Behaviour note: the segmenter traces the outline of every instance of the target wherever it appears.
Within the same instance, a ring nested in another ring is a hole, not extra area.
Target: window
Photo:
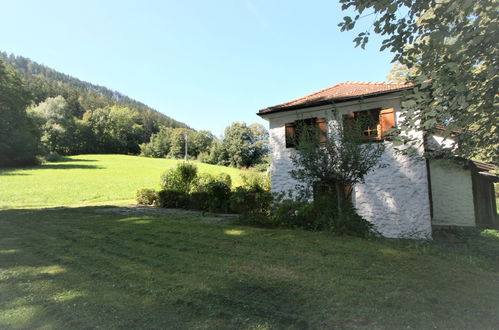
[[[344,130],[352,129],[356,125],[357,125],[356,129],[359,129],[364,139],[369,141],[378,140],[382,140],[386,136],[386,132],[395,126],[395,113],[394,108],[390,108],[386,109],[374,109],[355,112],[351,114],[347,114],[343,116]]]
[[[294,148],[299,140],[300,132],[304,129],[318,129],[320,133],[319,138],[321,143],[325,143],[327,136],[327,122],[325,118],[310,118],[308,119],[298,120],[294,122],[285,124],[285,128],[286,148]]]

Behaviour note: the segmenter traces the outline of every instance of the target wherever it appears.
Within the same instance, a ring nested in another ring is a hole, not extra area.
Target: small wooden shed
[[[494,183],[499,181],[499,177],[491,172],[497,169],[492,165],[480,162],[462,159],[434,159],[429,161],[429,175],[432,222],[433,226],[466,226],[499,227],[499,220],[497,212]]]

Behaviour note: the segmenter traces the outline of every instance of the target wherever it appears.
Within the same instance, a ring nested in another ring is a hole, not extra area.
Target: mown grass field
[[[299,329],[335,328],[452,329],[495,329],[499,323],[499,233],[490,231],[486,237],[477,233],[449,238],[426,245],[404,244],[385,241],[373,241],[295,230],[270,230],[209,222],[197,213],[179,213],[161,217],[115,213],[103,206],[74,208],[0,210],[0,328],[100,328],[104,329],[161,328],[181,329],[188,328],[215,329],[231,328],[254,329],[292,328]]]
[[[160,159],[121,155],[82,155],[66,157],[63,162],[49,163],[34,167],[18,169],[0,169],[0,208],[82,205],[94,204],[100,202],[133,203],[136,190],[144,187],[159,188],[160,175],[169,168],[175,167],[179,161],[171,159]],[[241,180],[239,175],[241,171],[237,169],[227,167],[198,163],[197,164],[200,173],[218,174],[223,172],[231,175],[234,185],[239,185]]]
[[[366,240],[298,230],[262,229],[235,225],[226,219],[191,211],[146,210],[130,206],[136,188],[157,185],[159,176],[173,161],[139,158],[130,156],[88,155],[72,157],[68,161],[30,169],[6,170],[0,172],[0,294],[0,329],[132,329],[136,328],[201,329],[330,329],[334,328],[395,329],[496,329],[499,321],[499,231],[489,230],[458,231],[448,234],[436,235],[433,242],[402,242],[386,240]],[[207,167],[212,171],[231,171],[220,167]],[[237,169],[231,174],[237,183]]]

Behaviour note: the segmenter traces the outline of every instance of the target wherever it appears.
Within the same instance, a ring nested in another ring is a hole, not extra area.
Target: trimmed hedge
[[[189,195],[183,191],[177,190],[161,190],[158,194],[158,203],[160,207],[169,208],[187,208],[189,204]]]
[[[188,208],[194,210],[204,211],[208,211],[209,207],[209,203],[210,195],[206,192],[194,192],[189,195],[189,203]]]

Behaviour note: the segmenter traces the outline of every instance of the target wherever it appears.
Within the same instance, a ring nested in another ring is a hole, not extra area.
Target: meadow
[[[63,161],[45,164],[33,167],[16,169],[0,169],[0,208],[65,206],[92,205],[101,202],[112,202],[116,204],[130,204],[134,202],[136,190],[143,187],[154,188],[159,188],[161,174],[170,168],[175,167],[179,160],[169,159],[148,158],[122,155],[82,155],[65,157]],[[201,163],[196,163],[200,173],[208,173],[213,174],[226,173],[230,175],[235,186],[241,185],[240,170],[232,168]]]
[[[176,161],[112,155],[73,156],[64,161],[33,168],[2,170],[0,174],[0,307],[0,329],[98,329],[160,328],[175,329],[434,329],[495,329],[499,323],[499,231],[474,229],[435,233],[433,241],[405,241],[340,237],[326,232],[280,229],[263,229],[237,225],[235,219],[192,211],[136,208],[132,205],[135,190],[141,186],[157,187],[160,174]],[[240,172],[234,169],[199,164],[200,171],[230,173],[237,185]]]

